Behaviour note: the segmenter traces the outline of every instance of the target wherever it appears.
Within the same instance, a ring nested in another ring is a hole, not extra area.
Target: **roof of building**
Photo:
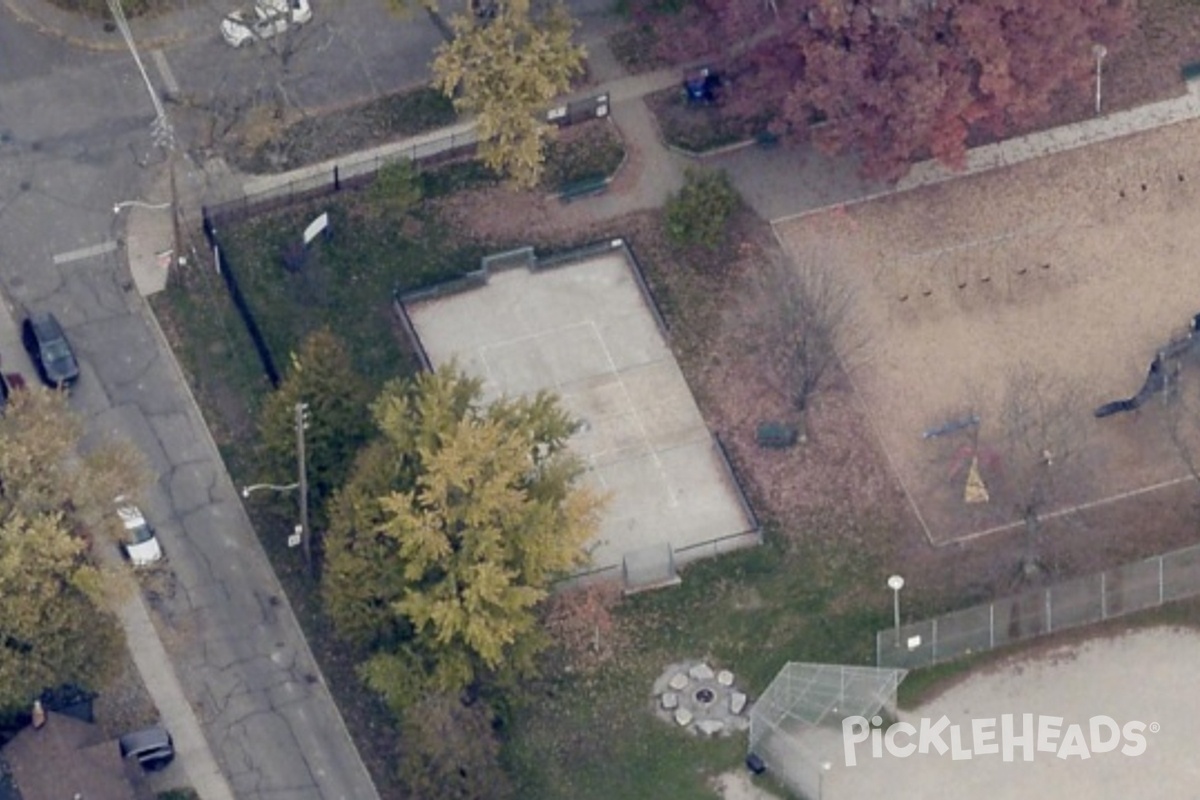
[[[41,728],[26,727],[0,751],[0,756],[6,763],[22,800],[62,800],[81,796],[87,800],[135,800],[135,795],[116,741],[107,739],[102,731],[96,726],[56,712],[47,712],[47,721]]]

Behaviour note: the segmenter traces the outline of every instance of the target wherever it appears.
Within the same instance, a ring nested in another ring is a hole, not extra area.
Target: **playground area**
[[[491,271],[481,285],[404,304],[429,359],[435,366],[455,361],[466,373],[483,379],[485,397],[530,396],[544,390],[556,393],[581,426],[570,445],[586,464],[585,482],[609,497],[587,571],[618,570],[631,563],[654,574],[675,564],[758,542],[757,534],[722,452],[706,426],[622,247],[546,270],[526,265]]]
[[[1191,422],[1200,406],[1200,362],[1188,337],[1200,304],[1199,156],[1192,145],[1200,123],[1185,124],[829,211],[776,222],[783,244],[796,255],[819,246],[856,289],[863,323],[873,331],[868,361],[851,375],[877,434],[932,543],[941,544],[1017,527],[1030,492],[1037,491],[1040,515],[1147,493],[1189,479],[1183,453],[1200,454],[1200,437]],[[1135,396],[1147,382],[1150,363],[1167,346],[1175,348],[1160,383],[1138,408],[1096,418],[1096,409]]]

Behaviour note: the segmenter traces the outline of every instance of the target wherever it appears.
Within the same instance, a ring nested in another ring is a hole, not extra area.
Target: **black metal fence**
[[[437,138],[415,143],[403,148],[391,149],[363,158],[355,158],[306,171],[304,175],[281,182],[275,182],[268,178],[259,181],[261,188],[255,188],[253,181],[236,196],[206,207],[206,217],[218,224],[288,207],[309,200],[328,196],[346,189],[360,188],[370,183],[383,167],[401,160],[410,160],[420,168],[428,168],[473,155],[478,144],[473,127],[461,132],[453,132]]]
[[[251,339],[265,374],[270,381],[273,387],[278,387],[281,377],[270,350],[254,315],[239,285],[236,274],[220,243],[214,221],[204,208],[203,217],[203,229],[206,240],[213,256],[216,269],[223,279],[235,307]]]
[[[290,207],[295,204],[335,194],[343,190],[360,188],[370,183],[384,166],[405,159],[411,160],[420,167],[428,168],[473,154],[476,142],[474,130],[469,128],[465,133],[455,132],[401,149],[392,149],[374,156],[337,163],[297,178],[269,185],[258,191],[245,190],[238,196],[216,204],[202,207],[203,231],[217,270],[225,283],[231,299],[253,343],[264,373],[274,387],[279,385],[282,376],[255,316],[239,284],[237,270],[226,254],[219,237],[218,226],[249,218],[255,215]],[[424,367],[428,365],[425,354],[418,347],[417,354]]]

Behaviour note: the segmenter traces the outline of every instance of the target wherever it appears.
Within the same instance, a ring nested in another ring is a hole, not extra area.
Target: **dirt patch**
[[[242,114],[242,118],[234,128],[236,135],[222,143],[226,159],[237,168],[252,173],[275,173],[319,162],[388,142],[449,126],[458,119],[449,99],[431,87],[419,87],[381,96],[364,103],[351,104],[344,107],[323,109],[318,113],[280,120],[271,108],[259,107]]]
[[[837,250],[839,262],[854,276],[869,326],[883,332],[871,365],[856,381],[884,447],[912,497],[933,542],[941,543],[1019,522],[1021,498],[1003,491],[1017,469],[1004,402],[1017,370],[1028,364],[1054,381],[1053,391],[1070,391],[1077,404],[1069,411],[1087,431],[1071,465],[1047,466],[1048,481],[1059,475],[1052,506],[1060,508],[1093,502],[1179,478],[1187,472],[1170,439],[1161,409],[1148,407],[1137,414],[1095,421],[1091,411],[1106,401],[1135,394],[1156,351],[1185,328],[1198,309],[1195,299],[1177,290],[1200,277],[1191,253],[1200,243],[1189,215],[1200,173],[1200,160],[1190,155],[1186,144],[1200,125],[1187,123],[982,175],[780,224],[781,237],[798,254],[817,238]],[[968,505],[963,494],[972,460],[996,501]],[[923,440],[922,433],[974,413],[981,423],[954,436]]]
[[[713,786],[724,800],[778,800],[779,795],[769,791],[754,783],[746,773],[740,772],[727,772],[715,777],[712,782]]]
[[[129,653],[123,650],[121,665],[114,672],[112,679],[99,689],[93,705],[96,722],[108,737],[114,738],[132,731],[143,729],[159,722],[159,713],[143,683],[141,676]]]
[[[901,720],[916,724],[923,718],[935,720],[944,715],[963,728],[963,746],[972,750],[970,721],[1014,715],[1014,731],[1021,733],[1022,714],[1060,716],[1063,735],[1054,739],[1056,745],[1064,741],[1068,726],[1081,725],[1084,743],[1090,743],[1089,719],[1100,714],[1109,717],[1122,727],[1132,722],[1142,722],[1145,750],[1139,755],[1122,754],[1120,746],[1110,752],[1091,751],[1088,758],[1057,758],[1054,752],[1037,752],[1027,761],[1018,746],[1014,758],[1006,761],[1000,751],[993,755],[978,753],[965,760],[952,761],[950,754],[916,754],[903,758],[871,758],[869,748],[859,745],[857,762],[853,768],[837,757],[825,783],[828,799],[863,797],[880,784],[892,787],[901,796],[1019,798],[1033,796],[1063,796],[1119,799],[1148,792],[1160,796],[1187,796],[1192,790],[1194,771],[1189,767],[1192,743],[1199,732],[1196,717],[1187,703],[1181,703],[1177,687],[1190,683],[1191,664],[1200,656],[1200,636],[1191,631],[1157,628],[1045,651],[1032,658],[1022,656],[983,674],[972,676],[922,708],[900,715]]]

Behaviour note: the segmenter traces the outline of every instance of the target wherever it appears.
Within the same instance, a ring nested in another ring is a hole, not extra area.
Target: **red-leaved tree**
[[[678,63],[706,58],[720,60],[735,72],[735,88],[727,94],[727,114],[746,115],[774,112],[776,129],[794,139],[810,139],[829,153],[857,153],[868,176],[896,181],[920,158],[935,157],[950,165],[961,165],[971,131],[999,137],[1046,117],[1058,91],[1090,92],[1095,64],[1094,45],[1103,44],[1112,52],[1133,23],[1133,0],[695,0],[668,14],[661,1],[645,0],[639,18],[658,32],[660,55]]]

